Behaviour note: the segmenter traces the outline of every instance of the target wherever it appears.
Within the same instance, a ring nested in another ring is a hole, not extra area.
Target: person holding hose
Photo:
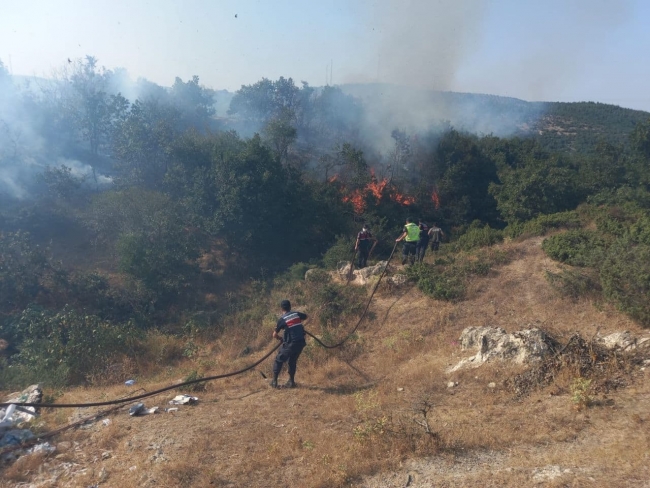
[[[415,263],[416,249],[420,236],[420,229],[418,225],[414,223],[411,218],[407,218],[405,228],[404,226],[403,233],[395,240],[398,242],[404,239],[404,246],[402,252],[402,265],[405,265],[408,259],[411,265]]]
[[[273,379],[269,385],[273,388],[278,388],[278,377],[285,362],[289,363],[288,364],[289,379],[284,386],[288,388],[293,388],[296,386],[295,377],[297,361],[302,351],[306,344],[303,322],[309,317],[304,313],[291,310],[291,304],[289,300],[283,300],[280,305],[282,314],[277,323],[272,335],[274,339],[281,340],[282,344],[274,362],[273,369]],[[284,331],[282,337],[278,333]]]
[[[358,253],[358,269],[362,269],[366,267],[368,258],[373,246],[377,241],[371,233],[368,225],[364,223],[362,230],[358,234],[357,239],[355,245],[355,249]]]

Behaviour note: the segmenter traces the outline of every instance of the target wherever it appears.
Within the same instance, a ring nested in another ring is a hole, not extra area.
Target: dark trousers
[[[358,251],[358,269],[362,269],[367,266],[367,262],[369,255],[370,250],[370,246],[361,246],[360,244]]]
[[[410,261],[412,265],[415,260],[416,252],[416,248],[418,241],[410,242],[405,240],[402,252],[403,259],[401,264],[406,264],[407,259],[410,255]]]
[[[422,239],[417,243],[416,248],[416,258],[418,262],[423,262],[427,248],[428,244],[428,239],[424,240]]]
[[[440,242],[438,241],[432,241],[431,244],[431,250],[434,251],[438,251],[439,249]]]
[[[302,342],[293,342],[283,343],[275,359],[273,367],[273,371],[275,378],[279,375],[285,362],[288,362],[288,368],[290,377],[293,379],[296,371],[297,361],[306,344],[303,340]]]

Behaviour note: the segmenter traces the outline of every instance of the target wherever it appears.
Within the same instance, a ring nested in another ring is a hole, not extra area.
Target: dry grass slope
[[[384,290],[372,305],[373,320],[363,325],[353,346],[329,355],[315,347],[300,360],[296,390],[270,390],[258,372],[208,385],[197,406],[180,408],[179,412],[132,418],[123,410],[111,416],[111,425],[98,424],[61,435],[56,441],[64,448],[43,461],[26,457],[4,470],[0,486],[56,486],[87,487],[98,482],[102,486],[336,487],[341,486],[385,487],[560,486],[648,486],[650,442],[650,383],[647,372],[629,367],[626,387],[593,393],[589,407],[576,409],[570,393],[578,372],[565,367],[549,385],[537,387],[525,395],[516,395],[508,381],[523,370],[500,362],[447,375],[444,370],[463,356],[456,341],[464,327],[483,325],[501,327],[512,333],[531,324],[544,329],[564,344],[575,332],[590,339],[599,327],[602,334],[624,329],[640,335],[638,326],[608,306],[586,300],[576,301],[557,296],[545,279],[545,271],[558,269],[540,250],[541,238],[508,245],[515,258],[508,264],[472,281],[467,300],[456,304],[433,301],[413,289]],[[237,356],[241,343],[212,344],[211,356],[197,359],[208,374],[230,369],[229,359]],[[67,391],[59,401],[76,401],[123,395],[124,387]],[[62,424],[81,412],[55,411],[43,415],[48,424]],[[183,376],[172,370],[141,386],[150,390]],[[269,330],[264,327],[250,341],[259,352],[268,342]],[[148,400],[147,405],[164,405],[169,395]],[[236,359],[235,366],[249,362],[252,356]],[[448,381],[459,382],[457,387],[447,388]],[[270,361],[261,370],[269,373]]]

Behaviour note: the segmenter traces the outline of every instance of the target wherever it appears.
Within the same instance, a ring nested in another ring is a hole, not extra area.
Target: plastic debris
[[[178,407],[172,407],[168,408],[164,408],[166,409],[164,411],[168,413],[174,412],[179,410]]]
[[[178,395],[171,400],[169,402],[170,405],[190,405],[195,404],[199,401],[198,397],[191,396],[186,394],[181,394],[183,395]]]
[[[152,414],[156,414],[160,407],[154,407],[147,409],[143,403],[138,403],[134,405],[129,409],[129,416],[142,416]]]
[[[109,426],[111,423],[111,419],[107,418],[102,420],[102,424],[105,426]]]
[[[128,380],[124,382],[126,383],[123,383],[127,386],[131,386],[135,384],[135,380],[131,379]]]
[[[129,415],[131,416],[135,416],[145,409],[144,403],[138,403],[129,408]]]
[[[27,451],[27,452],[32,454],[39,453],[44,453],[48,454],[52,453],[56,451],[56,447],[48,443],[50,442],[45,442],[36,445]]]
[[[10,430],[4,433],[4,434],[0,440],[0,447],[8,446],[12,446],[19,445],[28,440],[34,438],[34,434],[30,430],[26,429],[17,429],[13,430]]]
[[[11,424],[3,424],[0,420],[0,428],[7,428],[25,421],[32,421],[37,415],[34,407],[24,407],[16,405],[12,405],[6,409],[0,407],[0,418],[4,417],[2,421],[11,419]],[[14,404],[27,403],[40,403],[42,400],[42,390],[38,384],[30,386],[21,392],[12,394],[4,400],[4,403]],[[12,415],[7,415],[7,411],[13,406]]]
[[[4,412],[3,418],[0,422],[0,429],[7,429],[13,426],[15,422],[13,418],[14,413],[17,405],[10,404]]]

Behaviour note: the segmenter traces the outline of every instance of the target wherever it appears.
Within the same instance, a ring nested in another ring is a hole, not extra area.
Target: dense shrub
[[[464,278],[464,274],[459,272],[458,268],[452,267],[446,268],[421,264],[407,268],[407,274],[409,278],[415,281],[419,289],[426,294],[438,300],[453,301],[462,299],[465,295],[466,288]]]
[[[587,267],[592,266],[597,266],[603,258],[607,245],[605,239],[597,232],[585,229],[569,230],[564,233],[549,237],[542,242],[542,247],[548,256],[555,260],[575,266]]]
[[[199,254],[199,249],[197,244],[190,234],[176,227],[175,229],[162,229],[170,232],[156,239],[142,232],[123,235],[118,242],[118,251],[120,255],[120,269],[143,282],[147,287],[161,296],[176,293],[189,285],[192,279],[198,276],[198,267],[195,261]]]
[[[25,306],[36,297],[41,288],[41,282],[50,265],[45,255],[39,247],[32,244],[28,233],[23,232],[9,233],[0,233],[0,311],[10,312]]]
[[[339,262],[350,262],[353,256],[355,240],[349,236],[338,236],[335,244],[328,249],[323,256],[323,265],[328,269],[336,269]]]
[[[364,289],[360,287],[348,286],[341,285],[334,283],[326,283],[309,281],[307,289],[307,300],[316,307],[316,312],[321,326],[332,327],[343,325],[347,322],[355,319],[362,312],[366,299],[366,294]]]
[[[37,372],[45,376],[35,379],[40,382],[52,381],[70,383],[79,383],[84,381],[87,375],[105,368],[107,360],[114,356],[123,354],[134,335],[134,328],[129,324],[114,324],[100,319],[96,316],[80,313],[69,307],[56,312],[35,307],[29,307],[12,319],[6,321],[0,328],[0,335],[13,345],[17,352],[10,357],[10,366],[19,370]]]
[[[547,215],[541,215],[533,219],[526,222],[511,222],[504,230],[505,237],[516,238],[522,236],[542,236],[546,234],[551,230],[555,229],[564,228],[570,229],[580,227],[581,223],[580,219],[576,211],[568,211]]]
[[[632,245],[629,241],[622,239],[614,244],[600,268],[600,275],[604,296],[616,304],[619,309],[637,320],[646,327],[650,325],[650,260],[650,246],[644,244],[638,245]]]
[[[600,292],[601,288],[597,273],[592,270],[576,269],[565,268],[557,273],[546,271],[546,278],[551,286],[554,289],[563,296],[576,300],[581,297],[588,296]]]
[[[454,244],[454,249],[468,251],[480,247],[484,247],[491,246],[500,242],[503,240],[503,231],[491,228],[487,225],[482,226],[479,222],[474,222],[464,234],[460,236]]]

